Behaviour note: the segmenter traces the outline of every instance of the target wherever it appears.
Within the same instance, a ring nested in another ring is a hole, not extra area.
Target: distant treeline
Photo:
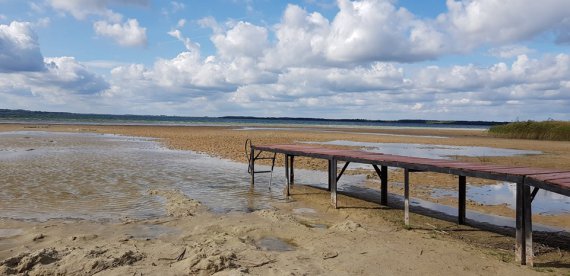
[[[245,120],[257,120],[261,119],[266,120],[292,120],[301,121],[328,122],[332,121],[337,122],[350,122],[357,123],[361,122],[368,123],[386,123],[409,124],[425,124],[458,125],[466,125],[485,126],[489,126],[505,124],[509,122],[483,121],[451,121],[429,120],[410,119],[394,120],[379,120],[357,119],[336,119],[314,118],[292,117],[264,117],[242,116],[226,116],[220,118],[225,118]]]
[[[133,115],[127,114],[123,115],[101,114],[72,113],[68,112],[52,112],[36,111],[20,110],[0,109],[0,119],[5,119],[9,118],[16,119],[35,119],[39,120],[44,119],[56,119],[79,120],[112,120],[143,121],[149,120],[172,121],[185,121],[195,119],[201,117],[184,117],[176,116],[154,115]],[[201,118],[207,118],[206,116]]]
[[[313,122],[318,123],[346,123],[366,125],[383,124],[389,124],[398,125],[402,124],[419,125],[442,125],[483,126],[491,126],[505,124],[508,122],[480,121],[450,121],[428,120],[411,120],[407,119],[401,120],[377,120],[355,119],[336,119],[314,118],[278,117],[263,117],[241,116],[207,117],[192,117],[176,116],[154,115],[134,115],[88,114],[61,112],[51,112],[20,110],[0,109],[0,119],[5,120],[61,120],[84,121],[105,121],[109,120],[122,121],[154,121],[177,122],[247,122],[251,121],[252,123],[259,122],[291,123],[292,122],[309,123]]]
[[[570,121],[543,121],[539,122],[535,121],[525,121],[523,122],[515,122],[503,125],[492,126],[489,130],[490,134],[497,137],[512,138],[524,139],[549,140],[570,141]]]

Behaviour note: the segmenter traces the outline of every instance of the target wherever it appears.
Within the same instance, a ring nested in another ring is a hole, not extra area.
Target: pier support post
[[[525,228],[524,217],[524,197],[523,193],[524,188],[524,184],[522,182],[516,184],[516,236],[515,257],[516,261],[521,263],[522,265],[526,264]]]
[[[461,176],[460,174],[459,178],[459,182],[458,203],[458,224],[465,224],[466,212],[466,176]]]
[[[409,173],[410,173],[408,168],[404,169],[404,221],[406,226],[410,226],[409,217]]]
[[[286,185],[286,196],[289,196],[290,194],[290,183],[289,166],[289,155],[285,154],[285,158],[284,159],[285,163],[285,167]]]
[[[534,256],[533,252],[532,227],[532,197],[531,193],[530,186],[526,185],[523,185],[523,199],[524,203],[523,212],[524,234],[525,244],[525,253],[526,265],[533,266],[533,262]]]
[[[387,166],[381,166],[381,204],[385,206],[389,205],[388,204],[388,170]]]
[[[331,180],[332,160],[328,160],[328,185],[327,190],[330,191],[331,191],[331,184],[332,182]],[[336,178],[335,179],[336,181]]]
[[[331,193],[331,203],[334,207],[336,209],[338,205],[337,204],[337,160],[333,158],[329,162],[329,185]]]

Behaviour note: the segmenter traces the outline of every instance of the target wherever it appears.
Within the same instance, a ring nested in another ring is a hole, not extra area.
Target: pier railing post
[[[459,182],[458,203],[458,224],[463,224],[465,223],[466,213],[466,176],[461,176],[460,174],[459,178]]]

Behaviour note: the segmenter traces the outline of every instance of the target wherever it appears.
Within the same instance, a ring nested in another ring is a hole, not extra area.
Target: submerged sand
[[[25,273],[32,275],[67,274],[108,274],[113,275],[136,274],[157,274],[176,275],[199,274],[239,275],[243,274],[268,275],[330,274],[335,275],[358,274],[372,275],[385,274],[464,274],[473,275],[490,274],[509,275],[548,272],[559,274],[570,273],[570,255],[566,244],[535,245],[537,268],[521,267],[514,262],[514,241],[511,230],[490,232],[412,213],[412,229],[403,228],[401,210],[343,196],[339,198],[342,209],[330,209],[328,192],[296,184],[289,203],[275,203],[274,208],[250,213],[235,212],[226,214],[212,213],[199,203],[175,191],[151,191],[165,198],[168,216],[154,219],[107,222],[56,220],[41,222],[0,219],[0,274]],[[446,139],[408,136],[391,136],[338,132],[276,130],[236,131],[229,127],[79,126],[0,125],[0,131],[29,130],[95,132],[159,138],[171,148],[192,150],[245,163],[243,144],[246,138],[253,138],[254,143],[288,143],[302,141],[352,140],[356,141],[440,144],[500,147],[542,151],[546,154],[533,157],[490,157],[473,161],[502,164],[560,168],[570,168],[570,143],[562,142],[514,140],[490,138],[482,131],[432,129],[364,130],[401,135],[433,135],[450,137]],[[415,180],[436,187],[455,187],[456,180],[447,176],[435,174]],[[568,216],[537,216],[535,220],[565,227],[569,222]],[[480,206],[473,204],[469,208],[508,215],[513,212],[504,206]],[[300,157],[296,165],[303,168],[323,169],[325,164]],[[412,197],[429,198],[428,192],[412,188]],[[398,182],[400,174],[395,172],[389,181]],[[453,199],[441,199],[445,203],[454,204]],[[391,192],[400,193],[394,185]]]

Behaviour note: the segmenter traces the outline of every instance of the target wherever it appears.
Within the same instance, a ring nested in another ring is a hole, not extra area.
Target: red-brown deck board
[[[311,145],[289,144],[282,144],[280,145],[268,145],[254,146],[255,149],[267,151],[271,151],[300,156],[331,159],[335,158],[340,161],[357,162],[361,163],[378,164],[411,169],[418,170],[439,172],[508,181],[521,182],[526,178],[525,182],[529,185],[538,187],[567,195],[570,194],[570,170],[550,169],[481,164],[441,159],[434,159],[404,156],[357,150],[345,149],[334,149]]]
[[[555,173],[539,174],[540,175],[535,174],[531,174],[527,177],[530,177],[537,180],[546,181],[554,180],[559,179],[566,179],[570,180],[570,171],[566,170],[567,171],[563,171]]]

